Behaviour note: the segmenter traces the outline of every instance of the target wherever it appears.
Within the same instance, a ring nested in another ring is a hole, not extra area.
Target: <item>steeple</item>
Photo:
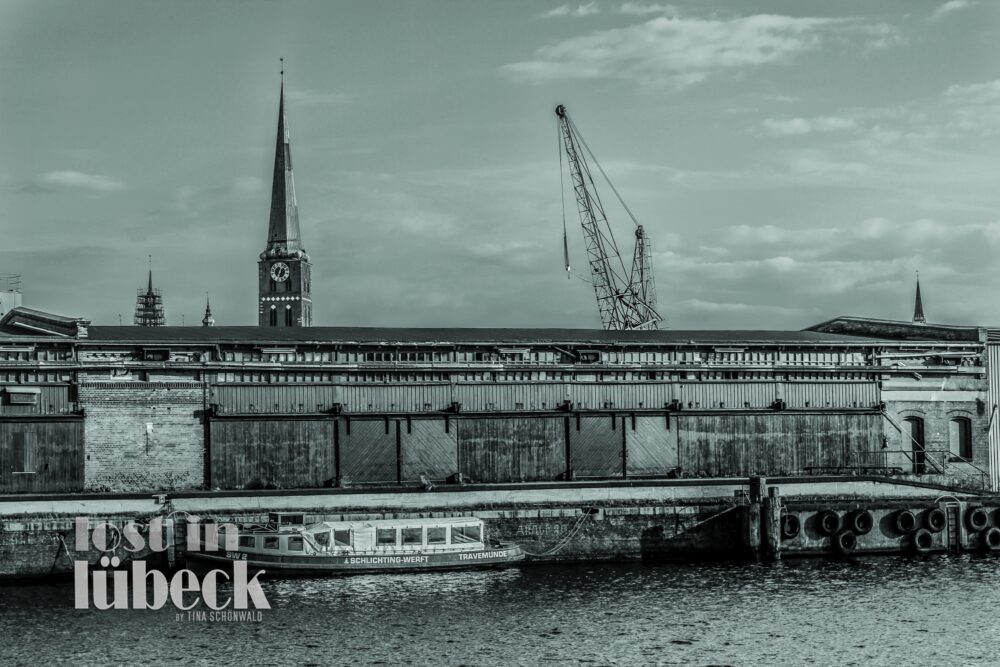
[[[926,323],[926,320],[923,309],[921,294],[919,279],[919,273],[917,273],[915,298],[913,322],[922,324]]]
[[[210,306],[210,302],[208,294],[206,294],[206,305],[205,314],[202,320],[203,327],[209,327],[214,326],[215,320],[212,314]]]
[[[304,254],[301,244],[291,156],[289,130],[285,114],[283,84],[283,64],[282,70],[273,176],[269,228],[267,247],[261,258],[268,256],[300,256]]]
[[[282,58],[282,73],[267,246],[259,256],[258,269],[258,326],[283,327],[312,326],[311,265],[301,243],[288,128],[285,114]]]
[[[165,319],[161,290],[153,288],[151,266],[151,256],[149,256],[149,266],[147,289],[138,289],[134,318],[134,325],[139,326],[165,326]]]

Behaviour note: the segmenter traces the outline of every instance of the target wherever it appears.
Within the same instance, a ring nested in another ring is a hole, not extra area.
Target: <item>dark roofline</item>
[[[434,344],[438,345],[471,344],[503,345],[537,343],[576,345],[608,345],[631,344],[672,345],[684,344],[713,345],[844,345],[878,344],[885,341],[878,339],[863,340],[858,337],[807,331],[715,330],[610,331],[589,329],[459,328],[343,327],[274,328],[249,326],[181,327],[137,327],[91,326],[88,338],[95,343],[149,344],[203,343],[304,344]]]
[[[870,337],[895,340],[963,341],[984,342],[987,338],[987,328],[983,327],[926,323],[917,323],[909,321],[888,320],[853,316],[840,316],[809,327],[804,331],[811,331],[849,336]]]

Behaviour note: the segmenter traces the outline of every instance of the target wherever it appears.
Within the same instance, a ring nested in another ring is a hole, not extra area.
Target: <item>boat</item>
[[[304,513],[276,512],[270,514],[266,525],[249,527],[239,531],[237,549],[226,549],[224,530],[220,532],[217,542],[202,543],[200,550],[187,552],[186,558],[217,566],[244,560],[250,571],[263,570],[287,575],[306,574],[327,574],[331,575],[412,571],[426,571],[508,566],[524,560],[525,554],[519,545],[486,538],[483,520],[472,517],[360,520],[354,521],[321,521],[306,525]]]

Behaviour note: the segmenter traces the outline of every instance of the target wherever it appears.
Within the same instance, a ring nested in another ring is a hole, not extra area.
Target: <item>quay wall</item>
[[[586,483],[548,484],[529,489],[514,486],[421,492],[357,492],[353,490],[292,494],[243,493],[234,495],[190,493],[167,498],[138,497],[44,498],[0,501],[0,579],[54,576],[71,572],[73,559],[96,562],[100,555],[92,549],[84,556],[75,551],[73,520],[86,515],[93,525],[104,520],[121,527],[128,521],[147,522],[155,516],[170,516],[177,547],[168,560],[182,563],[188,513],[198,515],[200,523],[263,523],[269,511],[294,510],[306,512],[306,521],[459,516],[477,516],[486,522],[488,536],[518,543],[538,561],[644,560],[649,562],[719,558],[742,560],[760,558],[766,551],[767,532],[759,499],[754,499],[754,481],[744,478],[698,483],[681,480],[670,483],[591,485]],[[878,479],[815,481],[789,478],[771,481],[771,487],[781,492],[782,512],[798,515],[803,529],[793,539],[781,540],[780,556],[838,556],[829,536],[820,534],[815,525],[818,512],[831,509],[843,517],[863,507],[876,518],[873,531],[857,539],[857,553],[911,552],[912,538],[895,533],[888,521],[903,508],[920,515],[944,503],[960,503],[959,517],[933,538],[930,550],[981,549],[983,532],[960,528],[961,518],[972,506],[987,506],[990,526],[1000,525],[1000,500],[963,494],[951,495],[932,485],[893,483]],[[168,554],[145,551],[133,556],[120,549],[119,557],[149,559],[153,566],[167,567]]]

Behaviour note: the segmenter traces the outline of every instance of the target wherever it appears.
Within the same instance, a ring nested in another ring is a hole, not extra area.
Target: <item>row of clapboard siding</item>
[[[587,382],[526,381],[520,382],[449,383],[323,384],[269,385],[265,384],[222,384],[213,386],[210,399],[220,414],[288,414],[324,412],[336,403],[351,414],[395,412],[439,412],[458,402],[466,412],[552,410],[568,401],[579,409],[615,409],[620,410],[657,409],[676,401],[687,409],[756,409],[768,407],[780,399],[790,408],[870,408],[878,403],[877,383],[873,381],[841,382],[744,382],[727,381],[705,382]]]

